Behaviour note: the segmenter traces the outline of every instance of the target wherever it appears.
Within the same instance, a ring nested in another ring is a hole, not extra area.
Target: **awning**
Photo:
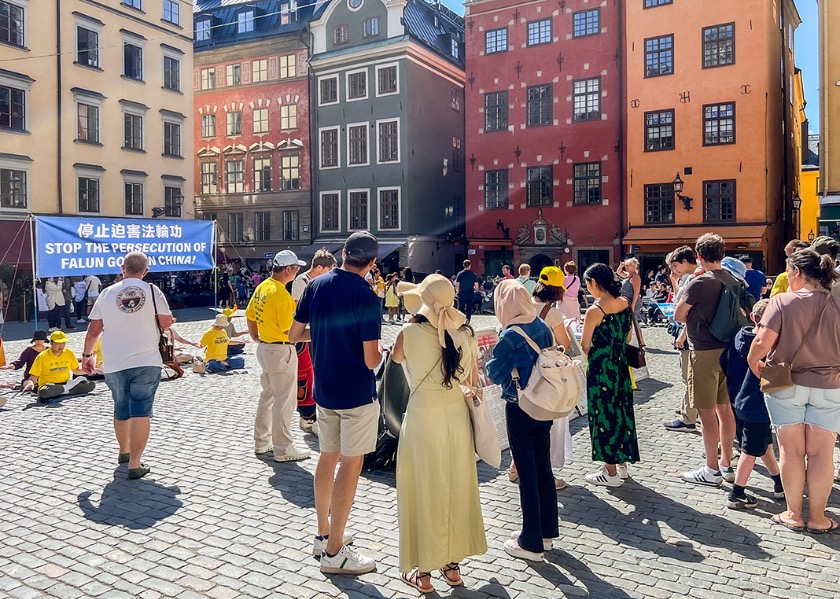
[[[303,246],[295,252],[300,259],[311,259],[319,249],[325,248],[328,251],[333,254],[338,253],[343,249],[344,242],[328,242],[315,243],[307,246]]]
[[[727,243],[757,241],[763,240],[768,225],[755,225],[713,226],[706,225],[700,226],[647,227],[633,227],[623,238],[624,242],[640,245],[667,244],[693,244],[700,235],[709,232],[718,233]]]
[[[381,260],[400,248],[405,246],[407,242],[384,242],[380,241],[378,245],[379,246],[377,256],[377,260]]]
[[[820,206],[840,206],[840,194],[830,194],[820,198]]]
[[[16,221],[18,220],[0,220],[0,229],[3,233],[0,237],[0,263],[6,263],[14,265],[31,265],[32,261],[32,254],[30,240],[30,226],[28,220]]]
[[[513,247],[513,239],[497,238],[484,238],[474,237],[469,239],[470,246],[483,245],[495,246],[504,247]]]

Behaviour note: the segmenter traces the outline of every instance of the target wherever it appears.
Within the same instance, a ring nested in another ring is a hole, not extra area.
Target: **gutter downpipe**
[[[626,55],[626,35],[624,17],[624,3],[620,0],[618,3],[619,59],[618,63],[619,77],[619,180],[620,189],[618,237],[619,241],[618,250],[620,255],[615,257],[615,261],[623,257],[623,238],[625,230],[625,201],[629,201],[629,193],[626,193],[625,184],[625,157],[626,147],[625,116],[624,118],[626,104],[624,79],[626,69],[624,68]]]
[[[57,125],[57,165],[56,169],[57,179],[57,192],[58,214],[63,214],[62,166],[62,67],[61,62],[62,58],[61,51],[61,0],[56,0],[56,57],[57,79],[57,99],[56,103]]]

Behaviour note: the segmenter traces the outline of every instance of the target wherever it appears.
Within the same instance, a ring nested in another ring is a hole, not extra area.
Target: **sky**
[[[805,96],[807,101],[806,114],[809,120],[811,133],[819,133],[819,98],[818,94],[819,76],[817,11],[817,0],[795,0],[798,9],[803,22],[796,32],[795,37],[795,57],[797,66],[802,69],[803,73]],[[443,3],[457,13],[463,15],[465,10],[463,0],[442,0]]]

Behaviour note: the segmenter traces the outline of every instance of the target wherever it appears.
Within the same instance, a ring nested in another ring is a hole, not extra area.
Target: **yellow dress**
[[[412,392],[403,421],[398,447],[396,472],[399,533],[399,570],[406,573],[416,567],[425,572],[434,571],[451,562],[461,562],[466,556],[484,554],[487,547],[480,500],[473,440],[468,409],[459,386],[447,389],[442,385],[443,373],[439,360],[441,352],[436,329],[429,323],[413,324],[403,327],[405,357],[404,368]],[[461,367],[465,370],[459,377],[466,379],[476,360],[477,346],[475,338],[459,331],[456,335],[463,336]]]

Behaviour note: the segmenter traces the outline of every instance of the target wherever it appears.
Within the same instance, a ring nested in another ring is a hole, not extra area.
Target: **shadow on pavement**
[[[381,593],[375,584],[370,583],[366,583],[359,579],[353,577],[338,575],[327,575],[330,582],[343,591],[345,596],[356,597],[369,597],[373,599],[384,599],[393,596],[391,592],[386,596]]]
[[[79,494],[77,500],[85,518],[92,521],[114,526],[124,526],[131,529],[147,529],[175,513],[183,504],[177,497],[181,492],[178,487],[167,487],[147,478],[136,480],[127,480],[124,468],[118,468],[114,474],[114,479],[103,488],[98,507],[89,500],[93,492],[86,491]]]
[[[313,474],[301,466],[301,462],[288,462],[280,463],[274,462],[269,453],[269,458],[261,460],[271,465],[275,473],[267,480],[271,486],[280,492],[284,499],[296,506],[306,508],[314,508],[314,491],[313,487],[314,481]],[[317,459],[316,455],[309,459]]]
[[[549,570],[544,564],[534,569],[550,581],[566,585],[574,584],[558,569],[562,568],[572,575],[585,586],[589,597],[594,598],[629,599],[630,595],[601,578],[582,562],[566,552],[555,548],[554,550],[545,553],[546,560],[555,566],[548,575],[544,575],[540,570]]]

